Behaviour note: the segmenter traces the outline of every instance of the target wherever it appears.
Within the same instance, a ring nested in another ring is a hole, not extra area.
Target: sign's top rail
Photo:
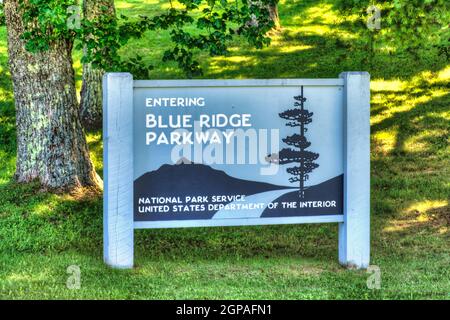
[[[159,88],[182,87],[255,87],[278,86],[339,86],[344,87],[344,79],[260,79],[230,80],[211,80],[203,79],[201,80],[134,80],[134,88]]]

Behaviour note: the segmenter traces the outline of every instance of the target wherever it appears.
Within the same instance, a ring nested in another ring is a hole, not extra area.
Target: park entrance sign
[[[133,81],[132,75],[125,73],[107,73],[104,78],[104,257],[107,264],[120,268],[131,268],[133,264],[134,229],[314,223],[339,223],[339,261],[344,265],[363,268],[369,265],[370,176],[369,171],[369,102],[369,75],[364,72],[345,72],[337,79],[216,80],[195,80]]]

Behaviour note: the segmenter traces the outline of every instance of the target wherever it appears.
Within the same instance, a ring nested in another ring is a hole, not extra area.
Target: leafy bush
[[[381,13],[381,28],[376,39],[379,44],[394,47],[398,50],[402,51],[415,52],[420,49],[441,48],[448,48],[450,35],[448,21],[450,21],[450,2],[446,0],[388,0],[375,2],[367,0],[337,0],[336,7],[343,12],[357,14],[360,18],[359,20],[365,24],[370,14],[368,11],[369,6],[373,5],[379,9]]]

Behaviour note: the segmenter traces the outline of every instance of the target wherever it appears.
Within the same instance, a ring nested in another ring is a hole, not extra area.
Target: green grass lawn
[[[13,182],[15,166],[15,123],[12,87],[7,69],[6,32],[3,26],[0,31],[0,299],[105,298],[195,299],[199,298],[238,299],[252,298],[284,299],[368,299],[450,299],[450,93],[450,66],[447,60],[433,51],[422,51],[413,56],[398,52],[393,48],[378,47],[370,60],[363,31],[356,27],[356,17],[337,13],[333,1],[281,1],[280,12],[283,30],[272,35],[272,46],[259,51],[238,40],[233,41],[229,56],[212,58],[199,54],[205,73],[204,78],[306,78],[337,77],[341,71],[366,70],[372,74],[371,122],[372,248],[371,263],[380,267],[382,279],[381,290],[368,289],[366,282],[370,275],[364,271],[345,270],[337,262],[337,224],[160,230],[136,230],[135,251],[136,268],[128,271],[112,270],[104,265],[102,259],[102,199],[80,195],[56,195],[40,192],[37,185],[18,185]],[[164,79],[185,77],[174,65],[158,63],[164,50],[171,46],[166,32],[149,32],[144,39],[130,43],[122,53],[139,52],[156,65],[151,78]],[[166,1],[150,0],[116,1],[119,12],[129,15],[152,14],[167,7]],[[87,134],[92,156],[99,174],[102,169],[102,138],[100,132],[92,132]],[[70,264],[81,267],[81,290],[66,289],[67,268]],[[81,64],[76,60],[75,67],[80,80]]]

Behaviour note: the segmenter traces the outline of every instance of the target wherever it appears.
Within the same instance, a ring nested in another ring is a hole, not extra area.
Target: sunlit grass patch
[[[437,76],[432,78],[439,82],[445,82],[449,83],[450,81],[450,65],[449,65],[437,73]]]
[[[450,101],[448,87],[450,73],[447,67],[438,72],[424,71],[408,79],[397,79],[393,80],[375,79],[372,83],[372,113],[371,122],[373,130],[372,137],[376,146],[375,150],[386,154],[393,151],[421,154],[433,151],[448,149],[445,145],[450,135]]]
[[[11,99],[12,95],[11,93],[12,85],[10,81],[10,77],[8,65],[7,44],[7,35],[5,26],[0,26],[0,103]]]
[[[10,152],[5,152],[4,150],[0,150],[0,163],[2,164],[0,167],[0,186],[1,186],[10,182],[14,173],[16,164],[16,158],[13,156],[11,156]]]
[[[86,136],[87,141],[90,152],[90,156],[95,168],[96,171],[102,178],[103,174],[103,146],[102,135],[101,131],[96,131],[98,132],[88,132]]]
[[[438,229],[439,233],[443,234],[447,232],[450,225],[450,209],[448,201],[442,200],[427,200],[423,201],[417,202],[407,208],[399,217],[390,219],[389,224],[382,230],[385,232],[406,232],[414,230],[422,230],[426,227]]]
[[[280,46],[279,52],[284,53],[292,53],[301,51],[311,49],[314,47],[310,45],[294,45],[292,46]]]
[[[239,71],[239,69],[246,67],[251,67],[258,63],[255,57],[248,56],[244,56],[234,55],[236,56],[222,57],[215,57],[211,62],[209,68],[210,72],[215,72],[220,73],[226,71]]]
[[[156,8],[160,9],[165,3],[165,1],[157,0],[125,0],[123,1],[115,1],[115,5],[119,12],[123,13],[123,14],[132,16],[136,16],[140,14],[148,14],[150,10],[155,10]]]
[[[441,209],[450,214],[449,207],[448,209],[449,201],[447,200],[438,200],[430,201],[432,200],[428,200],[424,201],[412,204],[406,211],[408,214],[411,213],[419,213],[420,216],[425,215],[425,216],[432,211],[438,210],[442,210]]]
[[[399,79],[392,80],[376,79],[372,79],[371,84],[371,91],[374,92],[386,91],[395,92],[403,91],[407,85],[407,82]]]
[[[77,91],[78,99],[80,98],[80,92],[82,84],[82,62],[81,64],[82,52],[80,51],[74,51],[73,56],[73,66],[75,71],[75,75],[76,87]]]
[[[411,153],[421,153],[425,150],[429,150],[429,145],[438,137],[442,136],[442,131],[437,129],[435,130],[422,130],[417,134],[406,139],[404,143],[404,150]]]
[[[386,155],[393,151],[395,147],[397,140],[398,128],[393,127],[388,130],[386,130],[380,131],[373,135],[372,134],[373,146],[375,152],[380,153]]]

